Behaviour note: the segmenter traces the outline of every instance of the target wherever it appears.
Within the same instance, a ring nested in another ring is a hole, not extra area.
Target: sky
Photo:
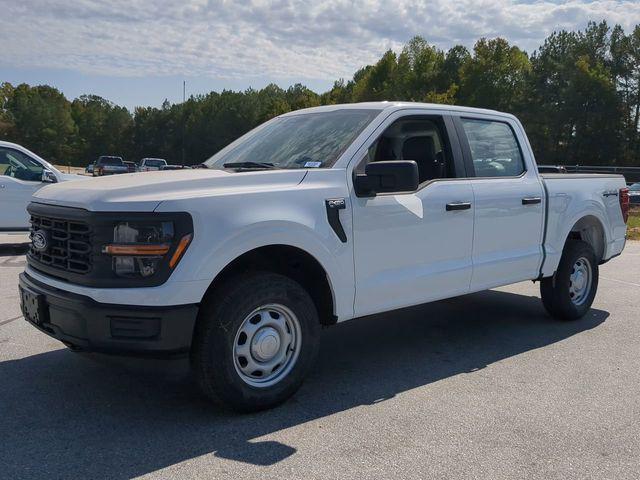
[[[374,62],[388,49],[399,50],[413,35],[420,35],[444,50],[459,43],[471,48],[479,37],[503,37],[531,54],[554,29],[583,29],[589,20],[606,20],[612,25],[620,23],[628,33],[640,22],[640,0],[513,1],[509,0],[256,0],[244,1],[210,0],[0,0],[0,82],[46,84],[57,87],[70,99],[85,93],[96,94],[132,109],[136,106],[159,106],[165,98],[172,102],[181,102],[184,80],[187,96],[214,90],[260,88],[272,82],[284,87],[301,82],[317,92],[327,91],[337,78],[349,79],[358,68]]]

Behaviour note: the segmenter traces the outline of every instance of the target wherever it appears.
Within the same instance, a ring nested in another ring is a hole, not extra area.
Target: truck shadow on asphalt
[[[324,330],[320,356],[317,365],[298,394],[279,408],[258,414],[236,415],[211,406],[199,395],[186,373],[186,362],[126,359],[91,355],[81,355],[62,349],[0,363],[0,394],[1,476],[8,478],[129,478],[149,473],[200,456],[212,454],[218,457],[256,465],[272,465],[297,453],[295,447],[275,441],[256,440],[263,436],[356,407],[375,405],[403,392],[463,373],[471,373],[500,360],[549,345],[598,326],[609,316],[607,312],[594,309],[582,320],[575,322],[557,322],[546,315],[538,298],[497,291],[488,291],[387,314],[353,321]]]

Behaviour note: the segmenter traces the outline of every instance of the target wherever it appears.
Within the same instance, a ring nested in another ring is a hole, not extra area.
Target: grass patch
[[[627,239],[632,240],[640,240],[640,207],[634,207],[630,212],[630,213],[627,225]]]

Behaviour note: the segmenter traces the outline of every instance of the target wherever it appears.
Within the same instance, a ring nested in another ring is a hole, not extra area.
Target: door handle
[[[450,203],[446,204],[446,211],[466,210],[471,208],[471,202],[456,202],[454,203]]]
[[[541,203],[541,197],[524,197],[526,198],[522,198],[522,205],[526,205],[539,204]]]

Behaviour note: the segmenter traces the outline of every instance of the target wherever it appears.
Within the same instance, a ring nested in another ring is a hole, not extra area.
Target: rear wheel
[[[548,313],[557,318],[564,320],[572,320],[580,318],[585,315],[592,305],[597,289],[599,272],[595,254],[592,247],[588,243],[578,240],[569,240],[564,249],[558,269],[553,277],[546,278],[541,281],[540,288],[543,304]]]
[[[319,321],[315,306],[310,296],[297,282],[283,275],[258,272],[232,278],[225,285],[205,299],[199,317],[191,353],[191,361],[193,372],[202,391],[213,400],[237,411],[255,411],[273,407],[287,399],[299,388],[317,353],[319,341]]]

